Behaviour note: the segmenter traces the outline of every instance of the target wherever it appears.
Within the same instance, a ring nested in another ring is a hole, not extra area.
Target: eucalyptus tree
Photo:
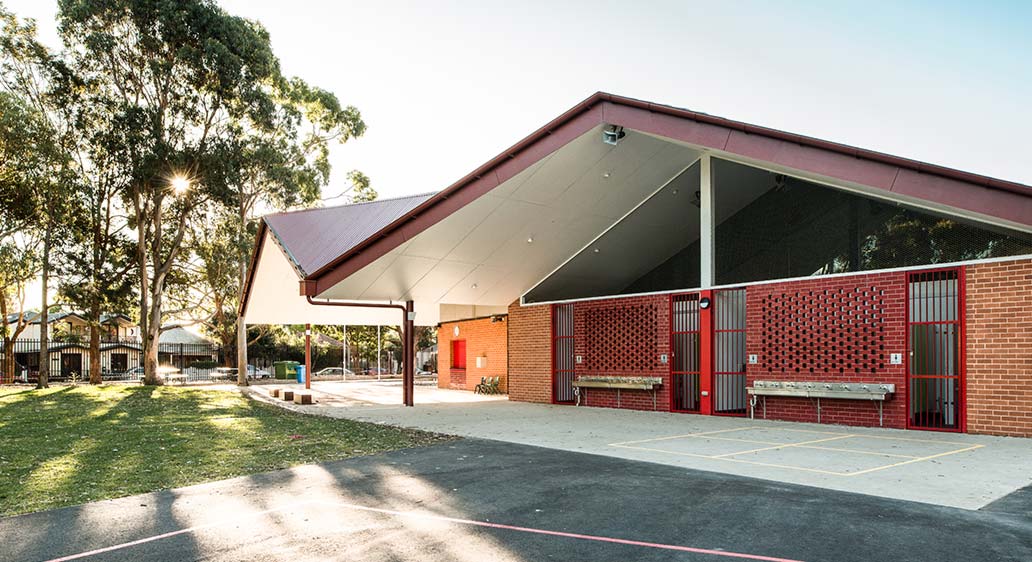
[[[299,78],[279,78],[267,84],[266,92],[273,101],[265,121],[259,122],[246,114],[231,121],[228,131],[231,139],[225,161],[233,171],[226,176],[231,214],[227,215],[219,205],[208,206],[209,226],[197,231],[195,247],[211,299],[211,309],[206,323],[227,349],[236,348],[239,385],[247,385],[247,330],[243,317],[238,313],[239,299],[247,274],[248,260],[254,245],[258,213],[310,206],[319,200],[322,188],[330,181],[329,151],[332,145],[344,143],[364,133],[365,125],[358,110],[352,106],[343,106],[333,93],[308,84]],[[369,179],[356,170],[348,177],[362,176],[368,194]],[[231,324],[235,332],[235,345],[228,341]],[[226,277],[228,271],[235,272],[232,280]]]
[[[53,83],[65,70],[64,63],[37,39],[35,23],[31,20],[21,20],[0,6],[0,89],[6,97],[5,108],[13,113],[5,118],[22,120],[22,147],[6,146],[5,151],[20,151],[11,164],[22,172],[9,181],[10,187],[3,188],[3,199],[12,201],[16,214],[21,214],[23,221],[18,231],[20,237],[38,235],[40,248],[41,308],[38,387],[48,387],[49,369],[49,339],[48,326],[50,278],[54,267],[54,250],[64,245],[67,228],[66,218],[71,215],[70,196],[77,188],[76,177],[68,148],[72,131],[53,93]]]
[[[69,54],[69,63],[84,83],[91,84],[93,102],[111,114],[106,124],[112,157],[126,183],[121,193],[136,240],[134,258],[139,284],[139,320],[144,353],[145,383],[157,384],[158,341],[165,321],[164,298],[175,280],[190,281],[180,271],[187,260],[186,243],[191,218],[209,203],[232,205],[232,186],[237,175],[238,122],[261,129],[274,127],[277,85],[283,81],[266,32],[259,24],[227,14],[213,2],[204,0],[165,1],[161,0],[59,0],[59,32]]]
[[[30,319],[26,312],[28,285],[39,276],[39,258],[34,230],[28,228],[34,214],[35,186],[41,158],[49,151],[49,147],[37,145],[39,141],[48,139],[46,135],[39,135],[42,122],[20,98],[10,92],[0,91],[0,318],[3,342],[3,372],[0,382],[10,382],[15,374],[14,349],[13,343],[27,327]]]

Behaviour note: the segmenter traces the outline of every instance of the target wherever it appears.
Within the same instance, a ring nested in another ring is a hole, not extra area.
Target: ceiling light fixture
[[[476,289],[478,288],[478,284],[475,283],[471,285],[471,289]]]
[[[601,253],[600,252],[599,248],[595,248],[594,247],[593,252],[597,254],[597,253]]]
[[[532,237],[528,237],[526,241],[529,245],[530,244],[534,242],[534,238]]]
[[[607,179],[611,177],[611,173],[610,171],[606,171],[602,173],[602,177],[605,179]]]

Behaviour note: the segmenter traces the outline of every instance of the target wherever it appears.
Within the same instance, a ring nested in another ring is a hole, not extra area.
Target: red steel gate
[[[574,336],[574,304],[553,304],[552,311],[552,403],[573,403],[575,399],[573,383],[575,375]]]
[[[746,289],[714,290],[713,317],[713,382],[712,386],[713,404],[712,412],[717,415],[745,416],[747,411],[746,370]]]
[[[700,412],[700,334],[699,293],[686,294],[672,295],[671,300],[671,410],[679,412]]]
[[[964,404],[964,320],[963,269],[946,269],[908,273],[907,386],[908,428],[947,431],[963,431],[965,411]]]

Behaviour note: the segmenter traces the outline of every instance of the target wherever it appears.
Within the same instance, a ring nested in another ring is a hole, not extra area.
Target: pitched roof
[[[624,126],[689,144],[871,187],[900,195],[926,200],[1021,224],[1031,224],[1032,187],[1025,185],[823,140],[759,126],[667,105],[597,92],[450,186],[432,196],[427,196],[415,206],[378,230],[366,229],[367,238],[357,240],[351,235],[347,244],[317,242],[319,257],[300,271],[305,280],[305,294],[318,294],[414,235],[426,229],[591,128],[603,124]],[[339,235],[333,228],[328,231],[331,238]]]
[[[279,245],[290,259],[302,277],[316,271],[338,256],[348,252],[355,246],[429,199],[433,192],[415,195],[337,206],[271,214],[264,217],[265,222]]]
[[[159,339],[159,343],[166,344],[208,344],[212,341],[203,336],[194,333],[180,326],[177,326],[161,332]]]
[[[100,316],[100,324],[117,323],[127,325],[133,322],[127,315],[119,313],[105,313]],[[48,323],[52,323],[70,317],[77,318],[86,322],[86,316],[77,312],[53,312],[49,314]],[[29,324],[35,324],[39,323],[40,315],[39,311],[26,311],[25,316]],[[15,312],[7,316],[8,323],[13,323],[17,321],[19,315]]]
[[[80,319],[84,319],[79,314],[72,312],[53,312],[48,315],[48,324],[61,320],[68,317],[75,317]],[[40,311],[27,311],[24,313],[26,319],[29,324],[38,324],[41,316]],[[7,316],[8,323],[15,323],[18,319],[18,313],[12,313]]]

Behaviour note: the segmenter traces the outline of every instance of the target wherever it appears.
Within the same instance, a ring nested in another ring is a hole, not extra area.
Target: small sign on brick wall
[[[891,353],[890,356],[890,364],[895,365],[901,365],[903,362],[903,355],[900,353]]]

